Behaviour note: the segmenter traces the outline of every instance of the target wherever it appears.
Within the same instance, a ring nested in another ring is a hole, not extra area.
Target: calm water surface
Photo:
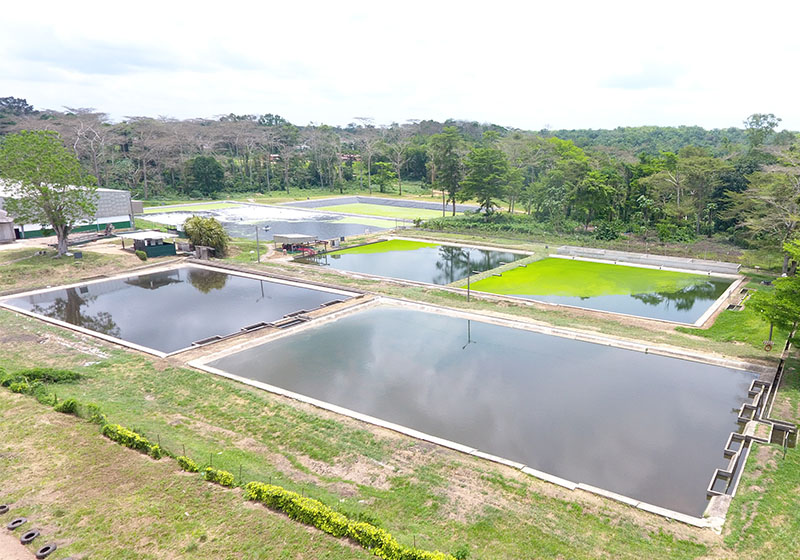
[[[318,290],[243,277],[194,267],[183,268],[122,279],[111,280],[67,289],[59,289],[6,301],[10,305],[150,348],[169,353],[190,346],[192,342],[213,336],[231,334],[243,327],[260,322],[271,322],[297,310],[315,308],[323,303],[346,296]]]
[[[511,262],[527,257],[525,255],[499,251],[441,245],[437,247],[425,247],[404,251],[389,251],[382,253],[329,253],[298,260],[305,263],[329,266],[334,269],[441,285],[445,285],[466,278],[470,270],[481,272],[493,269],[505,263]]]
[[[730,431],[737,431],[736,413],[755,375],[746,372],[619,349],[478,322],[405,309],[378,308],[347,317],[214,361],[214,367],[464,444],[576,482],[583,482],[691,515],[701,515],[707,503],[705,490],[715,469],[726,465],[722,451]]]
[[[691,324],[698,320],[731,284],[731,280],[710,278],[698,281],[695,285],[673,292],[666,292],[625,295],[610,295],[586,297],[550,295],[517,295],[517,297],[539,301],[577,306],[586,308]]]

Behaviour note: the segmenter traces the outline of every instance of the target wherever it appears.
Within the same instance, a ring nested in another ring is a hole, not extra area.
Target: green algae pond
[[[440,285],[445,285],[466,278],[470,270],[483,272],[526,257],[527,255],[513,252],[466,247],[397,239],[393,239],[302,258],[296,260],[303,263],[327,266],[333,269]]]
[[[737,413],[756,375],[748,372],[550,335],[464,316],[429,312],[413,306],[383,305],[295,331],[262,344],[226,355],[210,357],[201,367],[255,382],[262,388],[313,400],[317,404],[342,412],[342,408],[510,460],[575,483],[584,483],[693,516],[701,516],[707,504],[706,489],[717,468],[728,464],[723,449],[731,432],[738,431]]]
[[[732,283],[731,279],[707,275],[560,258],[547,258],[505,271],[501,274],[472,282],[471,286],[473,290],[502,295],[509,295],[551,303],[555,303],[690,324],[695,323]]]

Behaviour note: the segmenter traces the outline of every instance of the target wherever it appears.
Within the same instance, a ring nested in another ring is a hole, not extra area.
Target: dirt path
[[[35,554],[29,548],[21,544],[16,534],[20,532],[12,533],[3,528],[0,531],[0,557],[4,560],[35,560]]]

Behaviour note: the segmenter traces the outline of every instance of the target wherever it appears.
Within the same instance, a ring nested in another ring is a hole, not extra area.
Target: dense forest
[[[776,132],[781,120],[771,114],[753,114],[738,128],[707,130],[694,126],[668,127],[631,127],[608,130],[526,131],[467,121],[417,121],[381,127],[364,118],[343,128],[315,124],[295,125],[276,115],[225,115],[211,120],[132,117],[112,123],[106,114],[91,109],[37,110],[21,98],[0,98],[0,136],[23,130],[55,130],[102,187],[123,188],[142,198],[206,198],[241,193],[293,192],[298,189],[328,189],[332,192],[359,189],[370,192],[400,194],[409,182],[444,193],[448,201],[477,200],[485,211],[479,220],[545,224],[556,231],[586,231],[600,238],[613,238],[623,233],[653,232],[663,241],[688,241],[704,235],[722,235],[740,244],[766,244],[777,247],[794,235],[800,210],[800,136],[788,131]]]

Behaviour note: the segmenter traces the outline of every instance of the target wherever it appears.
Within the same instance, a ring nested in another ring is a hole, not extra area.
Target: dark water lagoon
[[[695,285],[672,292],[659,292],[625,295],[604,295],[585,297],[553,295],[528,295],[518,294],[517,297],[551,303],[555,303],[644,317],[690,324],[695,323],[724,292],[731,285],[731,280],[710,278],[700,281]]]
[[[470,270],[479,272],[483,272],[526,257],[524,254],[474,248],[394,240],[372,244],[360,248],[331,252],[297,260],[305,263],[326,266],[339,270],[441,285],[449,284],[466,278]],[[383,244],[387,250],[379,249]],[[395,245],[403,248],[394,250]]]
[[[243,327],[261,322],[272,322],[298,310],[315,308],[324,303],[339,299],[347,299],[348,295],[299,286],[239,276],[203,268],[188,266],[165,271],[100,282],[14,298],[3,302],[8,305],[149,348],[168,353],[188,347],[194,342],[218,335],[222,336],[237,332]]]
[[[427,312],[389,307],[364,311],[213,361],[210,366],[469,446],[575,482],[583,482],[690,515],[701,516],[707,504],[705,490],[716,468],[727,464],[722,451],[730,432],[737,430],[737,412],[755,375],[742,371],[615,348]]]

